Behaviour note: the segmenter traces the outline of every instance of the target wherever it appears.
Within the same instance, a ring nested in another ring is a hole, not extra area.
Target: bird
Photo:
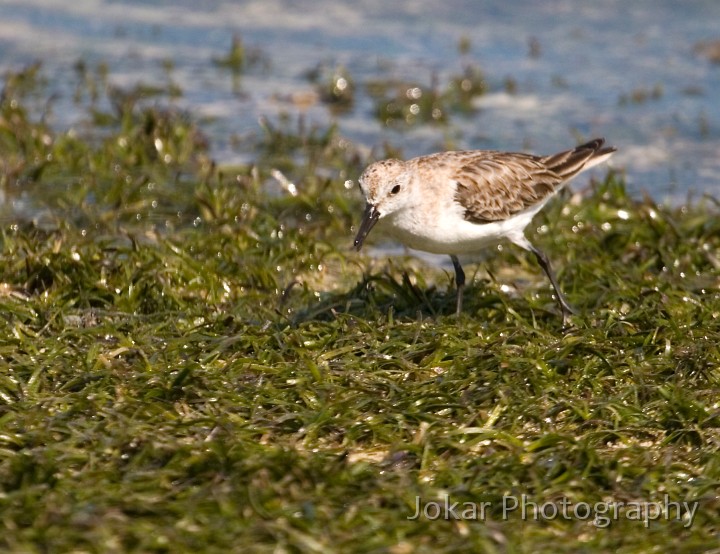
[[[597,138],[568,150],[550,155],[540,156],[526,153],[489,150],[448,151],[418,157],[405,161],[393,158],[375,162],[368,166],[360,177],[358,183],[367,203],[354,241],[355,250],[360,251],[371,230],[378,224],[388,234],[410,248],[437,254],[449,254],[455,273],[456,295],[456,316],[462,313],[465,274],[458,256],[476,253],[504,239],[532,253],[551,283],[565,324],[575,311],[561,291],[549,260],[545,254],[528,240],[524,231],[533,218],[572,178],[609,158],[618,149],[606,145],[604,138]]]

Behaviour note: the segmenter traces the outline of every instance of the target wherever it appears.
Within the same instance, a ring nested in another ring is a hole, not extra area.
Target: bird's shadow
[[[386,272],[367,274],[352,288],[346,291],[325,293],[318,302],[312,305],[296,306],[289,318],[291,324],[296,326],[311,321],[323,321],[332,320],[343,314],[363,319],[377,319],[379,314],[391,315],[396,319],[434,319],[455,318],[456,290],[449,275],[448,286],[440,289],[434,285],[417,284],[413,282],[408,273],[403,271],[399,276]],[[521,318],[525,320],[552,319],[561,324],[561,317],[552,311],[539,310],[537,306],[529,306],[522,297],[513,298],[498,289],[491,279],[480,279],[466,285],[464,308],[459,320],[481,320],[485,323],[507,323],[508,318]],[[293,294],[289,288],[284,294]]]

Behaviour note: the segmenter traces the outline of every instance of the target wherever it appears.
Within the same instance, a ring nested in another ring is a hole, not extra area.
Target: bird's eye
[[[394,195],[398,193],[399,193],[401,187],[399,186],[401,185],[395,185],[391,190],[391,194]]]

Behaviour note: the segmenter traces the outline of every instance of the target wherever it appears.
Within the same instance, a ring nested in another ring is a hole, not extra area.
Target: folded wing
[[[604,139],[596,139],[573,149],[548,156],[536,156],[520,153],[504,153],[489,151],[470,153],[466,163],[452,176],[457,184],[455,199],[465,210],[465,218],[469,221],[482,224],[506,219],[545,201],[565,183],[580,172],[605,159],[616,150],[612,147],[603,148]]]

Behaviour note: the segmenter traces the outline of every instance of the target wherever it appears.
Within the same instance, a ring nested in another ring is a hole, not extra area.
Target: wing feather
[[[464,209],[466,220],[476,223],[485,223],[504,220],[541,202],[554,193],[556,189],[564,180],[560,175],[549,169],[540,157],[517,153],[478,152],[477,156],[471,158],[452,176],[457,184],[455,199]]]

